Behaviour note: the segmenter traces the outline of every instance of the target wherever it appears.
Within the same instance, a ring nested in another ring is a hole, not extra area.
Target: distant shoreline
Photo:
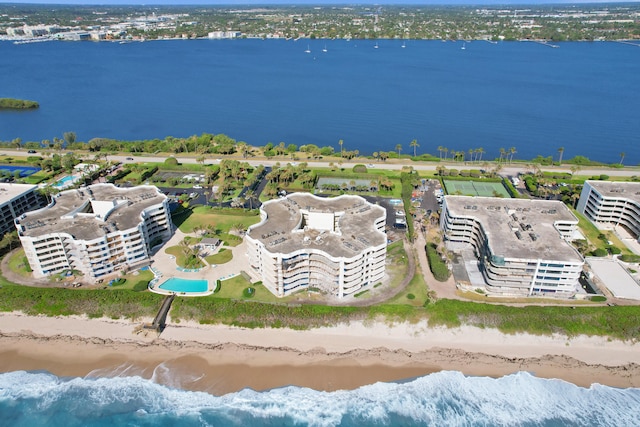
[[[0,110],[30,110],[39,108],[39,103],[35,101],[26,100],[9,98],[0,98]]]

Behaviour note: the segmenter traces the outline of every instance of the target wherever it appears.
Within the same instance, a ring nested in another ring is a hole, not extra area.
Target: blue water
[[[252,144],[280,143],[330,145],[339,150],[338,140],[344,140],[344,150],[358,149],[362,154],[392,150],[400,143],[404,154],[411,153],[410,140],[418,139],[417,153],[438,154],[438,145],[458,152],[483,147],[485,160],[499,157],[499,148],[516,147],[515,158],[531,159],[537,155],[558,157],[558,147],[564,147],[564,160],[579,154],[606,162],[618,162],[623,151],[626,165],[640,163],[640,96],[640,49],[620,43],[564,42],[556,49],[530,42],[468,43],[463,51],[459,42],[412,41],[403,49],[400,41],[380,40],[378,49],[368,40],[299,41],[269,40],[182,40],[124,44],[52,42],[17,45],[0,41],[0,54],[5,64],[20,64],[19,73],[13,66],[0,67],[0,84],[4,96],[37,100],[40,104],[38,111],[0,113],[0,139],[41,140],[76,131],[79,140],[86,141],[98,136],[130,140],[188,136],[204,132],[221,133]],[[303,53],[309,43],[312,53]],[[321,51],[326,43],[328,52]]]
[[[161,289],[176,292],[206,292],[208,289],[208,280],[196,280],[177,278],[174,277],[167,280],[158,287]]]
[[[323,392],[293,386],[261,392],[246,390],[221,396],[172,389],[138,377],[124,377],[87,379],[79,378],[65,379],[46,373],[17,372],[0,374],[0,416],[4,425],[15,427],[62,426],[211,426],[446,426],[587,426],[638,427],[640,419],[640,389],[618,389],[599,385],[583,388],[558,380],[539,379],[523,372],[497,379],[485,377],[466,377],[457,372],[440,372],[403,383],[378,383],[350,391]]]
[[[37,167],[25,166],[16,166],[4,165],[0,165],[0,171],[7,171],[12,174],[16,171],[20,171],[20,176],[23,177],[29,176],[37,172],[42,169]]]
[[[77,178],[69,175],[62,178],[52,185],[55,187],[61,188],[64,187],[71,185]]]

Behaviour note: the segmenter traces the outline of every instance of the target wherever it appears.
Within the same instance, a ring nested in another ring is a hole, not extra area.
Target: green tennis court
[[[476,196],[493,197],[497,196],[499,197],[510,198],[511,196],[501,182],[488,182],[466,181],[461,181],[443,180],[447,195],[459,195]]]

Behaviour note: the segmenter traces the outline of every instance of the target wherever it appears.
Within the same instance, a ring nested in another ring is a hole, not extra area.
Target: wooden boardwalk
[[[152,329],[160,333],[163,331],[166,325],[166,319],[170,308],[172,303],[175,298],[175,294],[171,294],[166,296],[159,310],[152,323],[153,324],[145,324],[143,329]]]

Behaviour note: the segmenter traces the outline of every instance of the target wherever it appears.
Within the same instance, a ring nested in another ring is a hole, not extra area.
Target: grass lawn
[[[252,301],[271,303],[286,303],[290,298],[277,298],[260,283],[252,284],[241,275],[239,275],[223,281],[221,281],[220,290],[211,296],[214,298],[244,299],[248,299]],[[250,286],[255,289],[255,294],[250,299],[243,296],[243,290]]]
[[[605,249],[608,246],[606,242],[598,238],[599,234],[604,234],[611,243],[622,251],[622,254],[632,254],[632,253],[623,242],[621,242],[613,232],[608,230],[600,230],[590,221],[583,215],[574,209],[571,209],[578,219],[579,222],[578,226],[586,237],[589,243],[599,248]]]
[[[223,264],[228,262],[232,260],[233,256],[232,251],[228,250],[224,248],[220,248],[218,253],[208,256],[204,259],[210,264]]]
[[[260,221],[260,217],[257,211],[248,211],[227,209],[223,210],[205,206],[198,206],[188,210],[189,212],[181,214],[187,216],[179,225],[180,230],[185,233],[192,233],[195,227],[205,227],[209,225],[213,225],[223,233],[228,233],[235,224],[242,224],[245,228]]]
[[[524,297],[520,298],[494,297],[489,297],[484,294],[480,294],[476,292],[457,290],[456,294],[461,297],[471,301],[504,304],[510,303],[523,304],[548,304],[572,306],[583,305],[591,305],[595,303],[588,300],[566,300],[550,298],[533,298]]]
[[[428,299],[430,299],[428,294],[429,290],[423,276],[420,273],[419,269],[416,269],[416,273],[404,291],[403,291],[395,297],[384,303],[387,304],[407,304],[416,307],[422,307]],[[407,295],[412,294],[415,298],[411,300]]]
[[[9,268],[14,272],[18,274],[23,277],[32,277],[32,273],[26,269],[25,261],[25,254],[23,248],[11,254],[9,261]]]
[[[205,266],[199,259],[198,261],[198,265],[191,266],[187,267],[186,264],[187,259],[186,258],[182,251],[182,248],[179,246],[173,246],[165,249],[165,253],[172,255],[176,257],[176,264],[181,267],[186,268],[200,268]]]

